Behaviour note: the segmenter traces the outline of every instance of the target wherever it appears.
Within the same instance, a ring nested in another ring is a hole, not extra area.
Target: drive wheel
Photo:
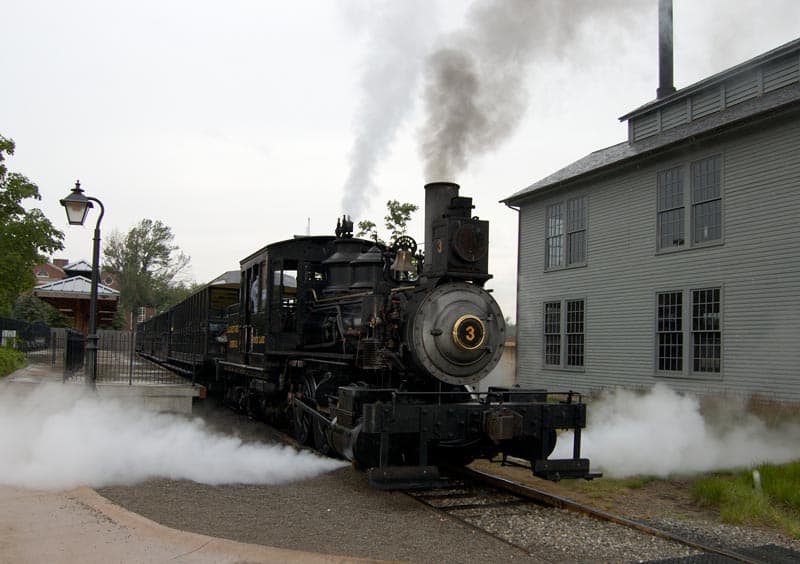
[[[327,432],[327,426],[322,422],[316,419],[313,421],[313,436],[315,449],[321,454],[325,456],[335,456],[333,450],[329,442]]]
[[[302,402],[315,408],[313,386],[307,377],[301,377],[298,388],[298,392],[293,399],[291,422],[291,432],[293,437],[300,443],[304,445],[311,445],[314,435],[313,420],[311,415],[301,408],[297,406],[297,402]]]

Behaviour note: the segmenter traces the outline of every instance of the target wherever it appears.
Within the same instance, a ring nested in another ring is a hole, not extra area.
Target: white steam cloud
[[[156,413],[112,399],[100,398],[72,385],[39,385],[33,392],[23,393],[5,386],[0,395],[0,483],[34,489],[66,489],[82,485],[94,487],[130,484],[153,478],[185,479],[212,485],[225,483],[274,484],[304,479],[344,466],[344,462],[320,457],[312,453],[282,446],[243,442],[238,438],[211,432],[200,419],[189,419],[174,414]]]
[[[435,22],[429,3],[421,0],[385,1],[380,3],[370,2],[369,7],[370,13],[379,15],[366,31],[368,59],[364,64],[364,73],[361,79],[361,99],[356,113],[354,141],[350,156],[350,170],[343,188],[343,211],[357,219],[369,203],[370,195],[375,193],[374,174],[376,166],[388,153],[397,131],[404,121],[414,101],[424,54],[428,48]]]
[[[776,427],[766,425],[764,421],[744,411],[744,406],[732,401],[704,419],[697,396],[681,395],[660,383],[643,395],[623,390],[610,392],[588,406],[588,424],[582,435],[582,456],[590,458],[593,470],[601,470],[607,477],[620,478],[636,475],[664,477],[674,474],[691,474],[719,470],[749,467],[763,463],[784,463],[800,459],[800,423],[788,422]],[[571,457],[572,433],[560,437],[554,458]]]

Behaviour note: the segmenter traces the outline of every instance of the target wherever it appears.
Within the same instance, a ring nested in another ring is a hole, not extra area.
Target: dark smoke
[[[359,218],[375,190],[373,177],[376,165],[387,155],[396,132],[405,119],[414,99],[424,54],[428,50],[435,20],[427,3],[420,0],[403,0],[369,4],[371,18],[377,11],[379,16],[366,32],[369,57],[365,64],[365,71],[361,81],[363,97],[356,113],[355,128],[355,138],[351,152],[350,171],[344,185],[342,205],[345,212],[355,218]]]
[[[599,2],[588,0],[552,1],[538,0],[489,0],[475,3],[469,10],[466,27],[445,39],[437,50],[427,58],[424,99],[426,118],[420,133],[420,150],[425,163],[426,181],[453,179],[469,165],[470,161],[497,148],[514,133],[525,113],[530,95],[526,86],[533,63],[551,61],[569,56],[582,30],[591,25],[610,26],[613,18],[615,31],[623,16],[618,9],[620,1]],[[637,6],[627,5],[626,14],[631,14]]]

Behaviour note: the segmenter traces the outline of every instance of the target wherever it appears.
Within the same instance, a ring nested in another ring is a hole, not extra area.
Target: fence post
[[[129,332],[130,337],[129,358],[129,386],[132,386],[132,378],[134,361],[135,347],[135,342],[136,334],[133,330]]]

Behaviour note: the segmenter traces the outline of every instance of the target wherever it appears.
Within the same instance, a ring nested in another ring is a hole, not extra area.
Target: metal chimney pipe
[[[658,19],[659,23],[659,85],[657,91],[657,98],[660,99],[673,94],[676,90],[674,86],[673,69],[673,5],[672,0],[659,0],[659,15]]]
[[[425,273],[433,262],[433,223],[442,218],[453,198],[457,197],[459,192],[459,185],[451,182],[433,182],[425,185],[425,259],[423,267]]]

